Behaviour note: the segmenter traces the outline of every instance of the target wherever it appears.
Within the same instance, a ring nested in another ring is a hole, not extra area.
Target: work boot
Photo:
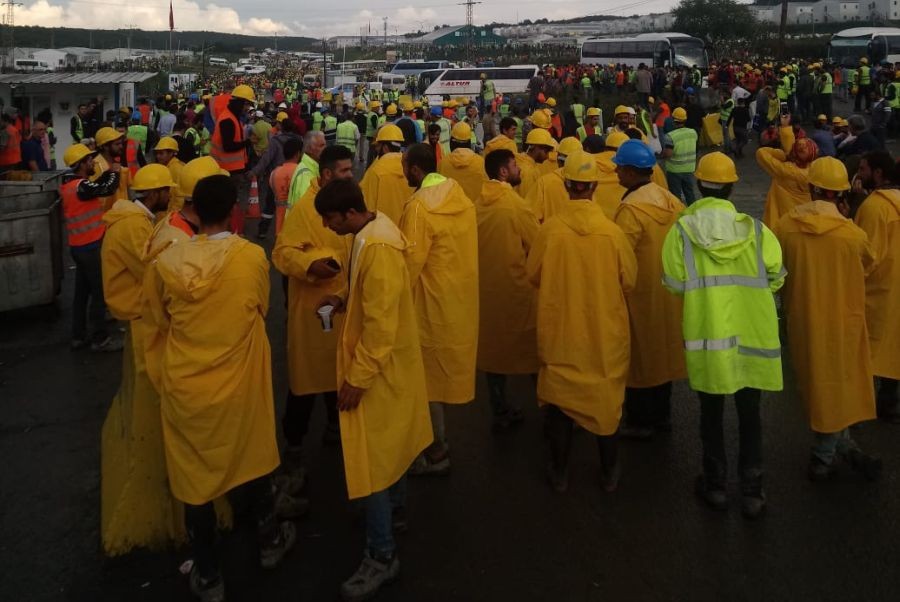
[[[189,578],[190,590],[196,596],[203,602],[225,602],[225,591],[224,582],[221,574],[217,574],[214,578],[207,580],[203,579],[200,575],[196,562],[191,569]]]
[[[361,564],[355,573],[341,585],[340,591],[342,599],[346,602],[357,602],[369,599],[375,595],[382,586],[394,582],[399,576],[400,565],[396,552],[391,558],[374,558],[367,549]]]
[[[521,411],[519,408],[509,407],[505,411],[498,413],[494,413],[492,420],[492,431],[497,432],[508,430],[523,421],[523,416]]]
[[[258,239],[263,239],[267,238],[268,231],[273,220],[270,218],[265,217],[260,220],[258,225],[258,229],[257,236]]]
[[[124,348],[124,343],[122,339],[117,337],[107,336],[102,340],[91,344],[90,349],[93,352],[115,352],[120,351]]]
[[[292,446],[288,445],[281,454],[282,461],[277,473],[273,477],[273,481],[278,491],[282,491],[291,496],[295,497],[305,488],[307,476],[307,472],[303,460],[303,452],[301,446]]]
[[[309,508],[309,500],[303,497],[295,496],[289,494],[283,490],[276,490],[275,495],[275,513],[277,518],[282,519],[296,520],[308,514]]]
[[[765,512],[767,500],[764,492],[762,488],[762,471],[758,469],[752,469],[747,471],[742,475],[741,486],[742,499],[741,503],[742,515],[746,518],[752,520],[758,518]]]
[[[846,451],[845,458],[853,470],[860,473],[869,481],[873,482],[879,480],[881,476],[883,463],[881,459],[866,454],[857,448]]]
[[[721,511],[727,510],[728,506],[728,497],[723,483],[716,483],[709,481],[703,474],[696,477],[695,486],[695,492],[712,510]]]
[[[813,456],[810,460],[808,470],[808,477],[811,482],[822,482],[830,479],[835,475],[837,470],[833,463],[827,464],[817,457]]]
[[[449,454],[445,451],[442,456],[434,457],[430,457],[426,451],[420,454],[413,463],[408,472],[410,476],[448,476],[451,468]]]
[[[268,569],[275,568],[293,547],[296,543],[297,535],[296,526],[291,522],[286,521],[277,526],[275,538],[260,545],[260,563],[263,568]]]

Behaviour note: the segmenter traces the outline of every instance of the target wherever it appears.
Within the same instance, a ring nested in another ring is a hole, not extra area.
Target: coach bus
[[[647,33],[628,38],[589,38],[583,42],[581,49],[581,63],[598,65],[615,64],[623,64],[633,68],[643,63],[649,67],[689,67],[696,66],[705,70],[708,66],[708,57],[704,42],[700,39],[679,33]]]
[[[410,60],[397,62],[392,68],[391,72],[397,75],[407,76],[411,75],[416,76],[420,75],[423,71],[436,70],[450,68],[453,66],[449,61],[443,60]]]
[[[458,96],[477,97],[481,91],[481,74],[485,74],[487,78],[493,81],[496,92],[504,95],[525,93],[531,79],[538,73],[539,69],[537,65],[514,65],[509,67],[477,68],[458,68],[423,72],[419,75],[418,82],[419,91],[431,101],[439,101],[445,96],[454,97]]]
[[[827,57],[829,62],[848,67],[857,65],[860,58],[864,56],[868,58],[871,64],[877,64],[885,60],[893,64],[900,61],[900,28],[869,28],[853,28],[840,31],[833,35],[828,45]]]

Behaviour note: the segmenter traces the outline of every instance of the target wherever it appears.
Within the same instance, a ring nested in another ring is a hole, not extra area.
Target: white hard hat
[[[262,118],[264,115],[263,111],[258,110],[255,112],[255,116],[258,118]]]
[[[321,102],[317,102],[315,106],[317,108],[322,108],[322,106],[323,106]]]

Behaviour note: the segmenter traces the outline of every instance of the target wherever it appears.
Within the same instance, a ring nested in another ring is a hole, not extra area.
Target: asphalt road
[[[764,448],[769,512],[761,521],[747,522],[740,517],[736,485],[732,482],[733,506],[728,513],[711,513],[696,500],[691,489],[700,464],[698,401],[683,382],[675,386],[673,433],[647,442],[623,442],[624,473],[618,493],[605,494],[599,486],[596,447],[583,432],[576,435],[568,494],[554,494],[544,481],[541,424],[530,378],[512,379],[511,392],[525,407],[526,421],[517,431],[494,435],[482,375],[475,402],[448,410],[448,434],[452,445],[453,471],[448,478],[410,481],[410,531],[399,539],[403,578],[380,594],[383,601],[594,601],[614,599],[640,601],[897,601],[900,577],[897,567],[900,506],[898,467],[900,427],[868,422],[853,432],[864,448],[885,458],[885,475],[881,483],[868,483],[844,466],[835,481],[814,485],[805,478],[811,435],[787,365],[785,392],[763,395]],[[118,387],[121,354],[100,355],[68,350],[72,273],[68,271],[57,315],[41,309],[0,315],[0,550],[0,601],[187,601],[193,599],[177,567],[189,556],[186,548],[164,553],[139,552],[114,560],[104,559],[99,548],[99,431],[109,403]],[[251,531],[244,526],[223,537],[222,548],[229,600],[336,601],[339,584],[358,567],[364,536],[357,508],[346,501],[340,449],[320,445],[325,415],[319,405],[307,443],[312,511],[299,525],[299,545],[279,569],[264,573],[254,562]],[[282,287],[273,286],[269,325],[279,415],[286,386]],[[768,181],[749,157],[738,164],[742,179],[734,199],[741,210],[760,216]],[[736,465],[736,431],[733,405],[726,414],[732,468]]]

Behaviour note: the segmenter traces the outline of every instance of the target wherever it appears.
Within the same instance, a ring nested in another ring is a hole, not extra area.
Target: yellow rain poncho
[[[476,356],[478,341],[479,294],[478,289],[478,233],[475,207],[454,180],[433,173],[428,175],[406,206],[400,226],[409,243],[406,254],[419,328],[429,402],[466,403],[474,398]]]
[[[480,310],[477,367],[483,371],[502,374],[534,374],[538,370],[536,331],[537,297],[525,274],[526,257],[539,229],[538,221],[528,208],[525,201],[507,183],[491,180],[484,183],[479,197],[475,204],[478,222],[478,239]]]
[[[662,284],[662,247],[667,233],[685,207],[674,195],[650,182],[626,194],[616,213],[615,222],[623,231],[637,258],[638,271],[635,286],[626,296],[630,320],[631,342],[631,359],[627,386],[638,388],[651,387],[687,377],[682,332],[683,301],[681,297],[669,293]]]
[[[866,283],[866,316],[873,361],[874,375],[900,380],[900,189],[880,189],[870,194],[858,209],[854,219],[857,225],[867,233],[876,264]]]
[[[594,202],[572,201],[572,208],[551,218],[542,225],[527,261],[527,277],[538,290],[538,352],[540,360],[538,402],[556,405],[585,429],[597,435],[611,435],[617,431],[621,415],[630,355],[629,317],[624,296],[636,285],[637,261],[625,236]]]
[[[184,200],[178,192],[179,188],[178,185],[182,169],[183,169],[185,164],[176,157],[173,157],[166,166],[170,173],[174,183],[175,183],[170,194],[170,199],[168,211],[173,212],[179,211],[183,208]]]
[[[808,408],[812,430],[821,433],[835,433],[859,422],[875,418],[875,405],[871,361],[865,315],[865,277],[873,266],[873,258],[864,232],[840,214],[834,204],[826,201],[814,201],[794,208],[781,218],[774,231],[782,246],[785,267],[789,274],[781,291],[784,306],[789,347],[799,393]]]
[[[762,222],[771,228],[778,223],[781,217],[797,206],[811,202],[807,175],[808,169],[789,161],[785,150],[766,147],[757,149],[756,158],[759,165],[772,179],[766,198]],[[781,127],[780,132],[782,148],[790,150],[793,144],[794,138],[793,133],[790,127]]]
[[[537,183],[543,172],[539,164],[534,161],[528,154],[523,152],[516,155],[516,161],[521,173],[521,182],[515,189],[521,197],[527,198],[531,190]]]
[[[109,211],[104,214],[103,221],[108,225],[101,249],[104,296],[110,313],[119,320],[133,320],[141,317],[141,291],[145,266],[142,256],[145,245],[153,230],[152,216],[144,206],[128,200],[118,200]]]
[[[562,174],[562,168],[558,168],[554,171],[541,176],[530,190],[526,201],[527,205],[541,223],[568,207],[569,195]]]
[[[518,149],[515,141],[502,134],[492,138],[485,143],[484,156],[486,156],[496,150],[504,149],[509,150],[514,154],[518,154]]]
[[[162,368],[162,421],[169,480],[174,497],[189,504],[201,505],[246,482],[270,473],[279,463],[275,429],[270,350],[264,322],[269,300],[269,266],[262,248],[233,235],[211,237],[201,236],[186,243],[172,245],[157,257],[157,271],[161,284],[160,294],[147,297],[155,322],[167,333]]]
[[[406,203],[415,190],[409,186],[403,173],[401,153],[388,153],[378,158],[366,171],[360,183],[367,207],[371,211],[377,211],[383,213],[392,220],[395,224],[399,224]]]
[[[482,185],[487,179],[484,167],[484,159],[469,148],[456,148],[440,162],[439,173],[458,182],[469,199],[476,199],[480,194]]]
[[[667,191],[669,190],[667,180],[665,174],[663,170],[658,163],[653,166],[653,173],[651,179],[653,183]]]
[[[402,477],[414,460],[433,440],[424,372],[409,278],[403,255],[406,242],[399,230],[385,215],[378,213],[377,217],[356,234],[353,246],[349,290],[346,299],[347,311],[340,334],[337,375],[338,380],[366,390],[356,410],[340,412],[340,430],[348,494],[351,499],[363,497],[386,489]]]
[[[612,221],[624,195],[626,190],[620,183],[615,171],[616,167],[612,160],[615,155],[615,151],[604,151],[593,156],[601,173],[592,199],[603,209],[605,215]]]
[[[314,201],[319,189],[318,181],[314,181],[303,197],[299,199],[285,221],[272,253],[272,262],[278,270],[289,278],[288,303],[287,363],[291,392],[295,395],[304,395],[337,390],[336,369],[337,333],[344,315],[334,314],[334,330],[325,333],[315,311],[320,300],[327,295],[337,294],[346,288],[347,250],[348,239],[340,236],[322,225],[322,219],[315,210]],[[334,278],[321,280],[306,273],[314,260],[330,257],[336,260],[342,271]]]

